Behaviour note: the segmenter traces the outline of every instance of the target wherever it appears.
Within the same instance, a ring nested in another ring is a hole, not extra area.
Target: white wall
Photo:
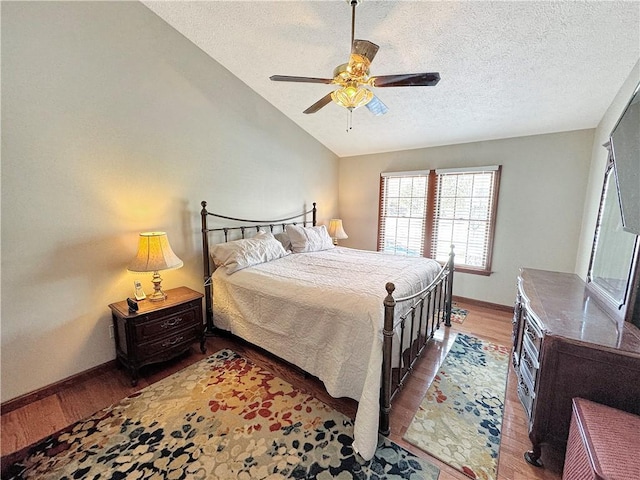
[[[610,105],[595,131],[591,157],[591,166],[587,188],[585,196],[582,226],[576,261],[576,273],[586,280],[590,258],[598,211],[608,157],[607,149],[602,146],[608,141],[610,134],[631,98],[633,93],[640,82],[640,59],[632,70],[629,76]]]
[[[108,335],[110,312],[107,305],[132,295],[132,280],[139,278],[149,293],[151,276],[128,274],[125,267],[135,253],[139,231],[166,230],[175,253],[186,263],[182,269],[163,273],[163,287],[185,285],[202,292],[199,201],[208,200],[211,210],[237,216],[277,218],[301,212],[304,203],[318,202],[321,222],[337,214],[338,158],[138,2],[2,2],[2,280],[1,284],[2,306],[2,401],[9,400],[115,358],[113,342]]]
[[[493,256],[492,275],[486,276],[458,273],[454,277],[454,294],[465,297],[503,305],[512,305],[515,297],[515,284],[520,266],[568,272],[574,272],[577,245],[580,233],[584,197],[589,171],[593,130],[576,131],[405,151],[340,159],[339,183],[340,214],[349,239],[340,243],[356,248],[375,250],[378,220],[379,172],[454,167],[492,165],[501,164],[502,168]]]

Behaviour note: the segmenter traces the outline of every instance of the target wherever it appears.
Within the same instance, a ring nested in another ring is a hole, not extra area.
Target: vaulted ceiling
[[[142,1],[145,5],[328,148],[340,157],[588,128],[595,128],[640,56],[640,1],[362,1],[356,8],[355,38],[370,40],[381,47],[371,66],[371,75],[424,72],[439,72],[442,80],[434,87],[373,88],[374,92],[390,110],[383,116],[373,116],[365,107],[353,111],[351,131],[347,131],[348,111],[333,102],[312,115],[301,113],[336,87],[324,84],[270,82],[269,77],[273,74],[331,78],[334,68],[350,58],[351,8],[346,0],[246,1]]]

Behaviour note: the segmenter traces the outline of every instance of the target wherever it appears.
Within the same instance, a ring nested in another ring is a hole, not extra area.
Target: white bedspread
[[[354,428],[354,448],[368,461],[376,450],[379,415],[379,394],[381,377],[385,283],[394,282],[396,298],[424,289],[440,271],[440,265],[432,259],[396,256],[366,251],[337,247],[326,251],[296,254],[241,270],[229,276],[220,268],[213,275],[213,308],[215,326],[229,331],[277,355],[321,379],[330,395],[355,399],[359,402]]]

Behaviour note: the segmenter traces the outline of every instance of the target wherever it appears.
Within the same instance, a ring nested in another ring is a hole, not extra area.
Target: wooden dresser
[[[572,413],[572,398],[579,397],[640,415],[640,330],[628,321],[621,325],[605,313],[587,291],[585,283],[576,275],[531,269],[521,269],[513,320],[513,353],[512,362],[518,377],[517,392],[529,419],[529,435],[533,449],[524,455],[530,463],[541,467],[541,444],[550,444],[565,449]]]

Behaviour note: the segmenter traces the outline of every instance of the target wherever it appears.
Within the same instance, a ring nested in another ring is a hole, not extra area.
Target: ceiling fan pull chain
[[[352,129],[352,115],[353,109],[348,109],[347,126],[346,132],[349,133]]]

